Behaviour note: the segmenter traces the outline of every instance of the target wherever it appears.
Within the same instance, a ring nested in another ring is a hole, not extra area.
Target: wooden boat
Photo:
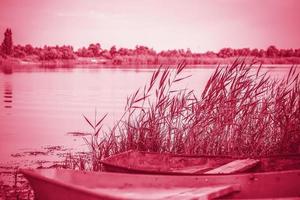
[[[136,173],[151,174],[171,174],[175,175],[186,174],[217,174],[251,172],[261,172],[276,171],[300,169],[300,154],[290,155],[285,155],[265,157],[257,159],[255,158],[248,159],[242,158],[238,158],[227,156],[190,156],[164,153],[164,154],[135,151],[130,150],[107,158],[101,161],[105,171],[114,172]]]
[[[30,170],[26,169],[21,171],[29,181],[35,193],[36,199],[45,200],[94,200],[98,199],[105,200],[111,200],[122,199],[135,200],[139,199],[148,200],[175,200],[228,198],[229,199],[256,199],[261,198],[300,199],[300,170],[295,170],[276,172],[250,173],[227,175],[196,175],[192,176],[184,175],[179,176],[169,175],[152,175],[132,174],[101,172],[91,172],[77,171],[62,169],[42,169]]]

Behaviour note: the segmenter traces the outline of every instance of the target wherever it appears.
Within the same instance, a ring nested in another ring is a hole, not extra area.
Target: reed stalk
[[[86,141],[91,150],[92,160],[95,165],[94,170],[99,170],[99,160],[111,155],[132,149],[144,151],[181,153],[192,155],[227,155],[245,157],[256,157],[277,154],[294,153],[298,152],[300,144],[300,91],[299,74],[295,66],[291,67],[288,77],[279,80],[272,78],[268,72],[263,72],[262,67],[256,68],[254,62],[248,64],[237,59],[233,64],[224,67],[218,66],[210,78],[201,94],[196,93],[186,88],[178,88],[178,83],[186,80],[190,76],[184,76],[183,72],[186,66],[184,62],[179,64],[176,69],[165,68],[161,67],[155,71],[147,84],[128,97],[123,115],[109,131],[100,131],[105,116],[93,124],[85,117],[86,120],[94,130],[92,137]]]

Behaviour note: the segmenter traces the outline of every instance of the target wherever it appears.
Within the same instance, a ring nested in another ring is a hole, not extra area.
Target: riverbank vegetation
[[[160,68],[154,72],[147,85],[138,90],[127,98],[126,106],[122,117],[107,132],[102,129],[106,114],[98,120],[96,114],[93,120],[84,117],[92,129],[91,136],[84,139],[90,148],[90,156],[69,157],[66,165],[72,168],[76,167],[82,169],[101,170],[100,160],[111,155],[132,149],[144,151],[159,152],[167,152],[192,155],[227,155],[239,157],[256,157],[283,154],[298,153],[300,145],[300,95],[299,74],[294,66],[290,70],[288,76],[282,79],[274,79],[266,72],[262,72],[261,67],[255,71],[251,70],[253,63],[249,64],[236,60],[233,64],[223,67],[218,67],[207,82],[204,90],[200,93],[184,88],[179,88],[178,84],[189,77],[183,75],[185,63],[180,64],[176,69]]]
[[[83,47],[76,50],[70,45],[35,47],[29,44],[25,45],[13,45],[12,31],[8,28],[4,34],[4,38],[0,50],[0,62],[5,63],[28,64],[46,64],[63,65],[68,63],[73,64],[97,64],[120,65],[158,65],[162,64],[169,65],[174,65],[183,60],[189,65],[218,64],[229,64],[234,62],[238,58],[250,58],[247,60],[252,60],[254,58],[263,64],[291,64],[300,63],[300,49],[279,49],[272,45],[265,49],[256,49],[244,48],[240,49],[224,48],[217,52],[209,51],[201,53],[197,52],[193,52],[189,49],[177,49],[160,51],[156,51],[152,48],[140,45],[138,45],[133,49],[112,46],[111,48],[107,49],[102,48],[101,44],[97,43],[91,44],[87,47]]]

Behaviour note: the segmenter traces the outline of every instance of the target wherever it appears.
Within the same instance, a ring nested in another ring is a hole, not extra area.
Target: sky
[[[274,45],[278,48],[300,48],[300,0],[0,0],[0,40],[3,40],[3,33],[7,27],[12,29],[14,44],[32,44],[33,46],[58,45],[68,44],[78,48],[93,43],[100,43],[103,48],[109,48],[113,45],[119,47],[133,48],[137,45],[144,45],[157,50],[178,49],[185,49],[189,48],[194,52],[217,51],[223,47],[240,48],[266,48],[270,45]]]

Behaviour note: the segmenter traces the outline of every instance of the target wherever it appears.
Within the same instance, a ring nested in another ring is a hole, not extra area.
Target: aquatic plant
[[[261,64],[257,69],[254,62],[248,64],[237,59],[233,64],[224,67],[218,66],[210,78],[201,94],[186,88],[178,88],[177,83],[189,78],[182,73],[187,64],[181,62],[176,69],[165,68],[161,67],[153,73],[149,82],[143,87],[128,97],[124,112],[122,116],[109,131],[100,131],[105,116],[93,124],[85,117],[86,121],[95,131],[90,140],[85,140],[91,149],[92,161],[95,171],[100,169],[99,160],[110,155],[132,149],[155,152],[164,152],[181,153],[193,155],[207,154],[212,155],[231,155],[243,157],[290,153],[298,152],[300,141],[300,95],[299,74],[296,67],[291,67],[288,76],[282,79],[276,79],[271,77],[268,72],[263,72]]]

